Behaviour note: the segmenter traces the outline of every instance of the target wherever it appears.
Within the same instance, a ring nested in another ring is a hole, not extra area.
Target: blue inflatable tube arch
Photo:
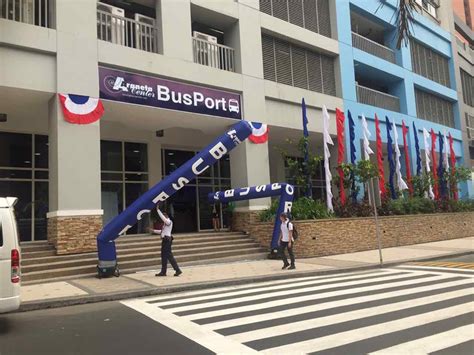
[[[290,213],[294,196],[294,188],[292,185],[285,183],[275,183],[271,184],[249,187],[227,190],[208,194],[208,198],[209,202],[214,203],[218,202],[225,203],[236,201],[255,199],[276,196],[280,196],[280,200],[273,231],[271,243],[271,249],[277,249],[280,231],[281,222],[279,216],[283,213]]]
[[[140,220],[155,207],[158,203],[166,200],[172,195],[205,171],[212,165],[247,138],[252,133],[252,129],[250,125],[247,121],[242,121],[232,126],[226,133],[219,137],[204,149],[171,174],[162,180],[141,196],[122,212],[108,223],[103,229],[97,237],[97,242],[99,263],[99,267],[111,267],[116,265],[116,250],[114,240],[123,234]]]

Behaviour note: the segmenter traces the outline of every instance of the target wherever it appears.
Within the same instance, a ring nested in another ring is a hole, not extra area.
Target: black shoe
[[[295,265],[291,265],[288,269],[288,270],[292,270],[296,269]]]
[[[154,275],[157,277],[165,277],[166,275],[167,274],[161,272],[157,274]]]
[[[177,277],[181,275],[183,273],[181,272],[183,271],[179,270],[175,272],[174,276]]]
[[[284,264],[282,268],[282,270],[286,269],[290,264]]]

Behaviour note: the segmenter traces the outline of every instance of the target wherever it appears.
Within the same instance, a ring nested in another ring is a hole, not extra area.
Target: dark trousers
[[[289,265],[285,252],[285,248],[286,249],[288,250],[289,258],[290,256],[291,265],[295,265],[295,258],[293,252],[293,248],[291,247],[289,247],[289,242],[287,242],[281,241],[280,244],[279,253],[280,251],[280,256],[284,264],[285,265]]]
[[[173,255],[172,250],[172,237],[165,237],[162,239],[161,252],[161,256],[162,266],[161,273],[166,274],[168,261],[169,261],[175,271],[179,271],[179,267]]]

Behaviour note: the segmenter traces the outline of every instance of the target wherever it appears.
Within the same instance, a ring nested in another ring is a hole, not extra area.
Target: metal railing
[[[392,111],[399,112],[400,110],[400,101],[398,97],[374,90],[360,85],[356,85],[357,91],[357,99],[359,103],[361,103],[390,110]]]
[[[193,52],[194,62],[200,64],[224,70],[234,72],[235,70],[235,52],[233,48],[193,37]]]
[[[53,0],[0,0],[0,18],[29,24],[42,27],[52,28],[53,22],[51,21],[53,18]]]
[[[352,41],[353,47],[357,48],[363,51],[383,59],[395,64],[396,62],[395,52],[391,49],[378,43],[356,33],[352,31]]]
[[[99,10],[97,10],[97,29],[98,39],[110,42],[116,44],[149,52],[158,53],[158,31],[155,26],[131,19],[115,15]]]

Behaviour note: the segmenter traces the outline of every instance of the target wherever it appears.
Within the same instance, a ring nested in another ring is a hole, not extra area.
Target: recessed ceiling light
[[[169,156],[173,156],[174,154],[174,152],[169,152],[167,153]]]
[[[29,164],[32,162],[30,161],[24,161],[24,163]]]
[[[35,153],[36,156],[40,156],[42,154],[40,153]]]
[[[132,152],[136,153],[139,153],[139,150],[135,150]]]

